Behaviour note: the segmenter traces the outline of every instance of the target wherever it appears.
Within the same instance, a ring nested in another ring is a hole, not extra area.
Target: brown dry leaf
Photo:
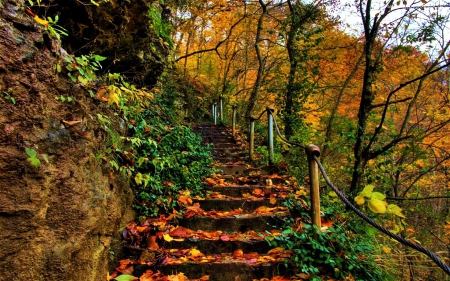
[[[74,119],[74,121],[70,121],[62,120],[62,124],[63,123],[68,126],[72,126],[80,123],[83,121],[79,120],[75,121]]]
[[[147,242],[149,246],[147,247],[153,250],[159,250],[159,246],[157,242],[156,241],[157,237],[155,236],[151,236],[148,238],[148,242]]]
[[[298,273],[300,274],[296,274],[296,278],[297,277],[303,280],[309,280],[310,276],[310,274],[302,273]]]
[[[169,235],[173,237],[185,238],[189,237],[192,233],[193,232],[189,229],[180,226],[169,232]]]

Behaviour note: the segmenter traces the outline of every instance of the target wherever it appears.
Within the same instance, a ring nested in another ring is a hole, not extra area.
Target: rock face
[[[36,13],[41,10],[41,14],[59,15],[59,24],[68,30],[69,36],[63,40],[63,46],[69,53],[84,54],[92,53],[108,57],[106,70],[123,74],[133,79],[134,83],[147,86],[154,85],[161,74],[166,63],[171,39],[167,25],[162,25],[170,10],[159,5],[160,1],[150,0],[110,0],[98,7],[93,5],[87,5],[78,0],[53,0],[49,9],[36,9]]]
[[[108,144],[108,134],[99,122],[97,114],[116,118],[114,130],[124,134],[126,129],[107,105],[91,98],[86,88],[80,84],[74,83],[64,74],[57,74],[54,67],[61,59],[62,50],[57,40],[51,37],[24,11],[25,0],[0,1],[0,265],[0,280],[32,280],[36,281],[61,280],[105,280],[111,255],[113,251],[120,223],[133,219],[132,211],[126,206],[131,206],[132,194],[126,180],[117,175],[112,175],[101,149]],[[71,38],[65,46],[72,51],[85,43],[79,37],[90,39],[93,46],[82,50],[112,57],[116,60],[115,71],[119,72],[131,66],[138,80],[151,84],[162,70],[163,52],[159,53],[161,62],[155,63],[155,59],[148,59],[155,53],[139,55],[148,47],[148,27],[132,27],[143,23],[135,22],[130,13],[144,13],[143,7],[148,7],[145,1],[129,1],[123,6],[117,1],[113,1],[98,10],[91,6],[79,7],[80,0],[52,1],[61,11],[61,18],[68,14],[86,16],[84,23],[73,22],[68,31],[79,28],[79,34]],[[35,168],[27,159],[26,148],[34,150],[41,164]],[[162,42],[155,50],[164,50]],[[117,31],[115,38],[108,36]]]

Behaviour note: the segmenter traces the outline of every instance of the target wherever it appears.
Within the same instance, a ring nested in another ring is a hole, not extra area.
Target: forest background
[[[237,104],[241,128],[246,134],[248,117],[257,116],[268,106],[272,106],[282,132],[288,140],[304,144],[314,143],[321,148],[321,160],[333,182],[368,215],[393,232],[430,249],[448,264],[450,248],[449,117],[449,3],[444,1],[317,1],[313,2],[252,0],[183,1],[106,1],[14,1],[2,2],[0,68],[3,111],[1,121],[4,128],[2,154],[9,157],[2,169],[0,218],[4,235],[0,263],[28,269],[19,273],[32,279],[34,272],[46,272],[48,280],[64,271],[57,263],[35,262],[27,257],[37,256],[69,263],[77,252],[79,263],[93,262],[92,268],[105,267],[106,261],[85,253],[94,245],[103,256],[112,249],[111,234],[124,219],[125,209],[140,200],[140,193],[150,198],[153,215],[177,202],[163,195],[169,189],[187,184],[185,178],[170,179],[174,186],[133,169],[135,163],[156,169],[173,162],[166,154],[173,149],[155,141],[163,133],[172,132],[174,124],[211,120],[210,105],[222,97],[224,104],[224,121],[229,123],[231,107]],[[443,280],[448,277],[426,257],[377,233],[373,228],[363,225],[324,187],[321,200],[325,216],[331,215],[340,226],[358,225],[365,240],[355,241],[358,262],[367,259],[358,252],[371,248],[366,254],[393,275],[394,280]],[[300,184],[307,184],[306,158],[302,150],[277,141],[275,159],[278,166],[296,177]],[[258,165],[266,164],[265,133],[264,116],[257,126]],[[31,255],[26,251],[12,251],[28,240],[40,255]],[[206,172],[200,168],[188,175],[196,188]],[[162,193],[141,192],[150,183]],[[24,38],[35,45],[30,52],[22,46]],[[137,154],[138,147],[144,147],[147,154]],[[92,276],[103,272],[90,270]],[[107,224],[99,218],[109,217]],[[157,151],[159,145],[167,151]],[[68,231],[73,241],[67,241]]]
[[[208,95],[183,98],[186,112],[194,112],[197,104],[208,105],[222,98],[225,102],[224,120],[231,119],[231,105],[237,105],[243,127],[246,128],[245,117],[257,116],[268,106],[274,107],[280,126],[287,139],[304,144],[313,143],[322,148],[321,158],[330,176],[339,187],[370,212],[360,193],[367,186],[386,195],[386,202],[397,204],[403,209],[404,218],[394,218],[382,213],[377,218],[394,232],[427,246],[448,259],[450,219],[449,150],[449,58],[449,3],[441,1],[315,1],[311,2],[291,1],[260,1],[193,1],[176,11],[174,21],[174,58],[179,75],[208,89]],[[422,265],[427,272],[433,267],[409,250],[380,238],[380,257],[400,272],[411,271],[410,279],[419,274],[413,272]],[[301,179],[306,175],[299,163],[303,162],[303,152],[278,142],[276,160],[285,165]],[[420,278],[437,278],[423,272]],[[265,129],[262,124],[259,128],[262,136]],[[263,146],[259,152],[267,154]],[[408,268],[413,263],[416,269]]]

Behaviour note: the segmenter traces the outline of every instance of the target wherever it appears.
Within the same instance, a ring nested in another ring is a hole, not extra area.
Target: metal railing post
[[[234,105],[232,107],[233,112],[232,110],[232,136],[235,137],[236,137],[236,119],[237,111],[237,107],[238,106]]]
[[[267,110],[268,124],[268,147],[269,161],[268,159],[269,165],[273,165],[274,163],[274,148],[273,129],[273,118],[274,108],[273,108],[269,106],[265,109]]]
[[[214,125],[218,124],[217,123],[217,105],[215,102],[213,105],[213,111]]]
[[[255,121],[258,119],[253,116],[250,116],[250,125],[249,142],[249,157],[252,162],[254,159],[254,149],[255,127]]]
[[[321,229],[320,205],[319,182],[319,172],[318,165],[314,159],[314,156],[319,157],[320,155],[320,150],[317,146],[310,144],[305,149],[307,155],[309,166],[310,193],[311,201],[311,216],[313,225],[317,226],[318,231],[322,230]]]
[[[223,124],[223,99],[224,98],[220,97],[219,101],[220,105],[219,103],[220,109],[220,123]]]

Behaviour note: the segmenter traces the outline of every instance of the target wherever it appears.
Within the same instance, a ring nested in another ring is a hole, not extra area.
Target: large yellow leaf
[[[375,198],[371,198],[368,204],[368,205],[370,209],[371,210],[376,213],[385,213],[386,211],[386,206],[385,202],[379,199]]]

